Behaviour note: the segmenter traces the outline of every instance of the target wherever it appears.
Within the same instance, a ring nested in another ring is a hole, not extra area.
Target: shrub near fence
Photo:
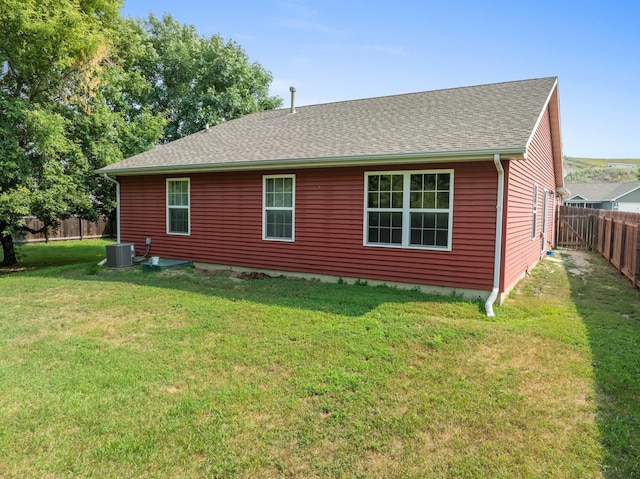
[[[102,238],[112,238],[116,236],[116,227],[115,222],[107,217],[100,217],[97,222],[93,222],[75,217],[60,221],[59,228],[50,228],[47,232],[43,232],[36,234],[26,232],[14,233],[14,243],[25,243],[64,240],[79,239]],[[43,223],[35,217],[25,217],[26,226],[35,230],[42,228]]]
[[[640,213],[636,213],[563,206],[559,208],[556,244],[560,248],[579,249],[592,249],[597,251],[604,257],[621,273],[630,279],[635,287],[640,287],[640,237],[639,233]]]

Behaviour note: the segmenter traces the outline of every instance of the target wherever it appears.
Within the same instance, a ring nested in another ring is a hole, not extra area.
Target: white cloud
[[[376,52],[396,56],[405,56],[409,55],[408,50],[403,46],[390,45],[380,44],[369,44],[367,45],[354,45],[353,48],[357,50],[362,50]]]
[[[322,23],[314,22],[302,19],[296,18],[284,19],[282,23],[285,26],[301,30],[318,32],[329,35],[345,35],[349,32],[347,30],[334,28]]]
[[[286,1],[278,1],[274,4],[280,9],[282,19],[281,24],[285,27],[306,31],[316,32],[328,35],[345,35],[347,31],[333,27],[321,21],[317,21],[318,15],[318,11],[309,6],[310,2],[307,0],[290,0]]]
[[[296,16],[303,17],[313,17],[317,15],[317,11],[309,7],[308,4],[310,2],[303,0],[290,0],[288,1],[277,1],[276,5],[283,10],[288,13],[292,13]]]

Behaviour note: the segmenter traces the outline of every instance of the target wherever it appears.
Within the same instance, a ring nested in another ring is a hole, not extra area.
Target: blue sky
[[[391,1],[249,0],[240,2],[207,0],[124,0],[123,16],[146,17],[150,11],[159,16],[169,12],[178,22],[193,24],[202,35],[218,34],[239,43],[253,62],[258,62],[274,75],[271,92],[289,102],[289,86],[297,87],[296,104],[303,105],[549,76],[559,76],[560,101],[564,154],[572,157],[640,158],[640,2],[613,0],[609,2],[546,0],[532,2],[506,1]]]

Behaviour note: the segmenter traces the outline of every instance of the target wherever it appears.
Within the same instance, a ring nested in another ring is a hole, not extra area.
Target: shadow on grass
[[[115,242],[109,239],[88,239],[84,240],[56,241],[27,244],[15,244],[18,261],[17,265],[10,267],[0,266],[0,275],[39,270],[45,268],[84,263],[91,261],[97,262],[105,256],[105,245]]]
[[[384,303],[429,302],[429,309],[425,311],[427,315],[439,316],[455,310],[456,317],[485,319],[483,301],[463,301],[458,295],[444,296],[424,293],[418,290],[407,290],[384,286],[368,286],[366,281],[355,284],[328,283],[312,280],[256,275],[257,279],[240,279],[227,270],[212,272],[191,268],[153,272],[143,272],[140,266],[118,270],[113,270],[97,266],[97,261],[103,257],[104,242],[96,245],[84,244],[76,245],[73,253],[76,258],[93,258],[96,262],[55,267],[48,263],[41,268],[24,272],[28,276],[57,277],[73,280],[113,282],[183,291],[222,298],[233,301],[247,301],[262,304],[316,311],[355,317],[363,315]],[[51,245],[48,251],[52,253],[57,245]],[[53,254],[62,256],[64,252]]]
[[[603,475],[607,478],[640,478],[640,293],[603,258],[596,253],[584,253],[570,252],[565,262],[568,272],[571,290],[571,298],[586,327],[592,355],[597,398],[597,424],[599,428],[601,441],[606,456],[603,463]],[[584,266],[580,268],[581,261]]]

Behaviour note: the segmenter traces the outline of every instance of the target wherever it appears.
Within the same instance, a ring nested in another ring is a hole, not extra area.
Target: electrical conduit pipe
[[[103,176],[106,180],[110,181],[116,184],[116,211],[117,233],[117,243],[120,244],[120,187],[120,183],[116,180],[112,178],[105,173]]]

